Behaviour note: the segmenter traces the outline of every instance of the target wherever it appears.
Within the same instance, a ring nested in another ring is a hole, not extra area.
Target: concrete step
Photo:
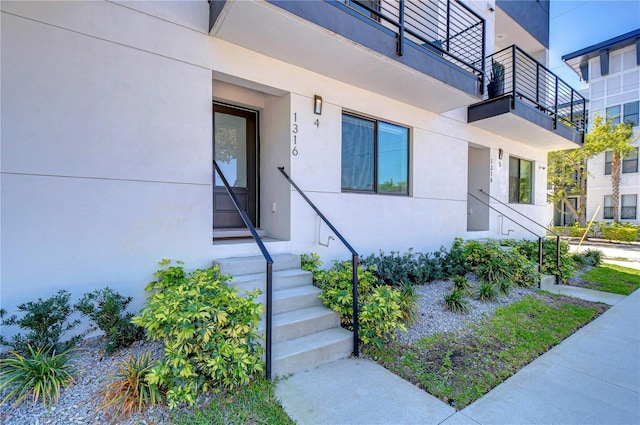
[[[273,292],[273,313],[278,314],[301,309],[317,306],[322,306],[322,302],[318,297],[322,290],[310,285],[307,285]],[[266,294],[264,293],[255,299],[255,302],[266,304]]]
[[[273,291],[278,291],[303,286],[310,286],[313,282],[313,277],[311,273],[300,269],[292,269],[273,272]],[[249,292],[259,289],[266,294],[266,273],[259,273],[236,276],[233,276],[233,281],[228,286],[237,287],[240,293]]]
[[[340,327],[340,318],[337,313],[323,306],[316,306],[277,314],[273,314],[273,330],[272,343],[276,343],[297,338],[331,328]],[[264,320],[261,325],[263,328]]]
[[[252,274],[262,273],[266,273],[266,263],[263,256],[252,256],[250,257],[235,257],[215,260],[213,265],[220,265],[220,273],[229,274],[235,277]],[[276,271],[300,268],[300,256],[295,254],[276,254],[272,256],[273,262],[273,271]]]
[[[353,334],[349,331],[338,327],[273,344],[272,349],[272,376],[284,376],[301,371],[312,369],[326,363],[351,356],[353,348]]]

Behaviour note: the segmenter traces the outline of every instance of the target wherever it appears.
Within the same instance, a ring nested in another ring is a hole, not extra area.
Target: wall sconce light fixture
[[[499,148],[498,154],[499,160],[502,160],[503,156],[504,153],[502,148]]]
[[[321,115],[322,113],[322,106],[323,102],[322,97],[318,95],[314,95],[314,113],[318,115]]]

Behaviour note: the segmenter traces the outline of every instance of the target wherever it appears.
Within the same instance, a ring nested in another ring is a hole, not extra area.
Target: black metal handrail
[[[552,117],[555,129],[558,121],[584,134],[586,125],[586,99],[532,56],[515,45],[513,45],[486,57],[486,67],[489,71],[490,76],[487,80],[487,84],[491,84],[491,74],[496,66],[502,70],[502,77],[494,80],[502,80],[502,93],[512,95],[512,106],[515,106],[516,97],[522,100]]]
[[[358,259],[359,255],[355,250],[342,235],[297,185],[284,170],[284,167],[278,167],[278,169],[288,181],[291,185],[301,196],[325,223],[352,254],[352,286],[353,308],[352,314],[353,328],[353,353],[355,357],[359,357],[359,345],[358,347],[359,336],[358,325],[359,327],[358,314],[358,268]]]
[[[546,226],[539,223],[507,204],[486,192],[482,189],[479,189],[479,191],[491,199],[497,202],[506,207],[512,211],[525,218],[534,224],[538,226],[548,232],[552,234],[556,237],[556,266],[557,272],[555,276],[556,280],[556,284],[558,284],[561,277],[560,258],[560,235],[556,232]],[[542,254],[543,253],[539,252],[539,258],[542,259]]]
[[[266,263],[266,301],[265,316],[266,320],[265,343],[265,374],[267,379],[271,380],[272,342],[272,329],[273,325],[272,316],[272,308],[273,300],[272,296],[273,288],[272,282],[273,278],[273,260],[265,245],[259,236],[254,226],[251,222],[247,214],[242,208],[237,198],[214,158],[213,165],[215,170],[219,176],[236,209],[247,227],[265,259]],[[213,185],[215,186],[215,173]]]
[[[377,2],[353,0],[331,2],[337,5],[353,9],[377,24],[394,32],[397,39],[397,54],[401,57],[404,53],[404,45],[408,41],[430,53],[438,55],[449,62],[477,76],[482,91],[484,86],[485,20],[460,0],[448,0],[437,2],[431,0],[393,1],[381,1]]]

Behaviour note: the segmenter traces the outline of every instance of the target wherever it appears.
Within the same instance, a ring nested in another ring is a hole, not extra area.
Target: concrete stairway
[[[273,254],[273,324],[272,347],[272,376],[285,375],[313,368],[325,363],[348,357],[353,350],[353,338],[352,333],[340,327],[340,319],[338,314],[323,306],[317,295],[322,291],[312,285],[312,273],[300,270],[300,259],[298,255],[290,254]],[[233,277],[231,285],[239,288],[240,293],[259,289],[263,292],[255,301],[265,303],[266,297],[266,264],[263,256],[220,259],[213,263],[220,266],[220,271]],[[264,318],[259,332],[264,332]]]

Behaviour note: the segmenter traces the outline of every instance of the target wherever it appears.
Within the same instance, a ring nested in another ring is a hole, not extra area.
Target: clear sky
[[[640,0],[585,0],[581,1],[565,0],[550,0],[550,30],[549,67],[553,72],[577,90],[580,90],[586,86],[580,81],[578,75],[574,72],[561,60],[562,56],[567,54],[631,31],[640,28]]]

